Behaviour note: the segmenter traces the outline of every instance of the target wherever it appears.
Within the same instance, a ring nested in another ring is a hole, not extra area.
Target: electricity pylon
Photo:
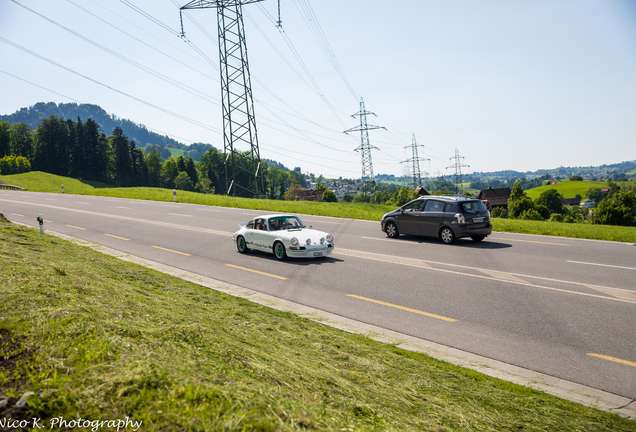
[[[179,10],[216,8],[217,12],[222,104],[225,165],[226,194],[234,194],[240,188],[239,194],[258,196],[265,193],[262,171],[260,173],[260,157],[247,53],[242,12],[242,5],[258,2],[262,0],[192,0]],[[246,148],[243,152],[239,147]]]
[[[374,187],[375,182],[372,163],[371,150],[374,149],[379,150],[378,148],[370,145],[368,131],[375,129],[387,129],[383,127],[374,125],[368,125],[366,116],[369,114],[374,115],[374,113],[366,111],[363,99],[362,97],[360,100],[360,111],[352,116],[354,118],[359,115],[360,121],[360,126],[349,129],[343,132],[346,133],[357,131],[361,131],[361,145],[354,151],[360,151],[362,158],[362,182]]]
[[[418,145],[416,142],[415,135],[413,134],[411,146],[405,146],[404,148],[412,147],[412,158],[403,162],[412,162],[412,170],[413,188],[415,189],[422,186],[421,175],[419,163],[421,161],[431,161],[427,158],[418,158],[418,152],[417,147],[421,147],[424,148],[424,145]]]
[[[460,159],[464,158],[463,156],[459,156],[459,152],[457,147],[455,151],[455,156],[448,159],[452,160],[455,159],[455,164],[446,168],[455,168],[455,173],[456,193],[459,195],[463,195],[462,177],[461,170],[462,167],[469,167],[469,165],[465,165],[461,164]]]

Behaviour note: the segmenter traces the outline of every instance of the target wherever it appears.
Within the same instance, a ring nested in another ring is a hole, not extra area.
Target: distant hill
[[[162,146],[182,149],[185,145],[167,136],[150,131],[143,125],[137,124],[130,120],[119,118],[113,114],[109,114],[98,105],[70,103],[63,103],[57,104],[53,102],[46,103],[40,102],[27,108],[22,108],[14,113],[7,115],[0,115],[0,121],[6,121],[10,123],[26,123],[35,131],[41,119],[48,118],[52,113],[61,118],[77,121],[78,115],[83,122],[90,118],[97,122],[104,133],[109,136],[115,127],[120,127],[129,139],[134,139],[138,146],[145,147],[148,143]]]

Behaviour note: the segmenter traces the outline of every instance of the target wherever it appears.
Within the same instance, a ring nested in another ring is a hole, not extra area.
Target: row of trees
[[[53,114],[42,120],[34,131],[25,123],[0,122],[0,160],[6,160],[2,174],[14,174],[19,167],[20,172],[34,170],[86,180],[97,181],[122,187],[141,186],[172,188],[209,193],[227,193],[225,157],[210,145],[197,164],[191,156],[185,156],[162,158],[163,148],[157,145],[148,145],[144,148],[138,147],[135,141],[127,138],[120,127],[115,127],[111,135],[104,134],[97,123],[90,118],[84,122],[78,116],[77,121],[62,119]],[[265,161],[261,161],[261,170],[264,174],[265,194],[271,199],[282,199],[293,183],[306,188],[304,176],[299,171],[291,171],[268,165]],[[247,162],[247,158],[239,157],[237,161],[238,182],[249,183],[251,175]],[[198,145],[195,150],[203,150],[206,146]]]

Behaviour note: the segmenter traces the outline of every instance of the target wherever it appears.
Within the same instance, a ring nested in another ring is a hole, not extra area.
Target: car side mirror
[[[307,228],[312,229],[312,225],[311,225]]]
[[[400,208],[400,213],[404,214],[402,213],[404,213],[404,209]]]

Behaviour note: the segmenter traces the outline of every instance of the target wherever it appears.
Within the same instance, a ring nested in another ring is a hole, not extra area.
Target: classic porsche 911
[[[325,257],[334,251],[334,239],[332,235],[306,226],[297,216],[285,214],[277,215],[266,215],[257,217],[246,223],[239,223],[240,229],[233,234],[233,240],[236,244],[239,252],[244,254],[253,249],[273,253],[278,260],[283,260],[288,257],[303,258]]]

